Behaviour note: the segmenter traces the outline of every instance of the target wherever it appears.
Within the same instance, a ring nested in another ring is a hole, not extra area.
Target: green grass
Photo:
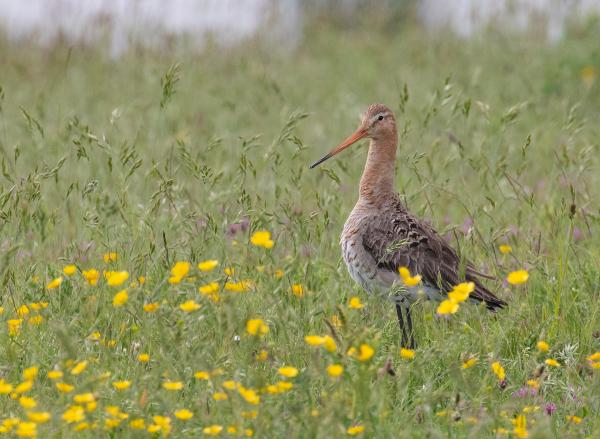
[[[596,24],[551,47],[524,37],[507,39],[494,35],[470,42],[431,36],[409,29],[394,37],[375,32],[313,31],[296,53],[286,55],[252,44],[229,50],[208,49],[200,55],[177,46],[168,55],[136,50],[117,60],[108,60],[100,49],[58,46],[49,50],[1,42],[0,105],[0,272],[2,312],[0,316],[0,377],[16,386],[24,369],[35,364],[41,370],[29,394],[53,419],[38,427],[38,437],[147,437],[151,434],[128,427],[131,419],[170,416],[173,437],[199,437],[206,426],[215,424],[253,430],[255,437],[343,437],[351,424],[365,425],[364,437],[495,437],[494,429],[514,429],[510,421],[526,407],[540,407],[526,416],[529,437],[597,437],[600,430],[600,371],[591,369],[585,357],[600,350],[599,125],[600,77],[588,86],[581,79],[582,68],[600,69]],[[358,145],[311,172],[307,167],[355,129],[360,113],[372,102],[383,102],[396,111],[400,129],[397,187],[413,212],[428,219],[481,268],[503,280],[512,269],[529,269],[529,283],[514,288],[501,281],[488,283],[510,306],[494,316],[475,306],[464,306],[450,319],[435,317],[435,304],[423,303],[413,308],[418,349],[412,362],[399,358],[399,334],[393,306],[380,297],[368,297],[350,280],[337,244],[343,223],[354,203],[367,147]],[[51,291],[44,287],[70,262],[80,269],[127,270],[133,280],[145,275],[145,285],[128,287],[129,303],[116,309],[111,302],[121,287],[87,285],[79,272]],[[234,389],[225,402],[211,399],[229,379],[258,391],[281,379],[276,370],[285,363],[301,370],[291,390],[277,394],[260,393],[260,405],[249,404]],[[98,430],[77,432],[61,418],[76,393],[93,392],[99,406],[84,416]],[[252,279],[252,292],[221,292],[218,304],[198,294],[197,287],[211,281],[226,282],[225,267],[235,267],[234,280]],[[10,337],[7,323],[24,303],[47,302],[40,325],[30,324],[25,314],[19,333]],[[174,286],[166,281],[175,261],[193,262],[191,277]],[[17,399],[0,394],[1,419],[27,416]],[[339,348],[333,353],[304,343],[305,334],[333,335]],[[103,434],[107,406],[118,405],[130,418]],[[59,393],[45,374],[56,367],[66,372],[63,380],[77,387],[71,394]],[[271,231],[276,245],[269,250],[250,245],[251,233],[263,229]],[[375,356],[363,364],[345,353],[363,342],[375,347]],[[271,331],[258,339],[246,334],[246,321],[262,317]],[[512,395],[537,374],[541,385],[538,395],[521,398]],[[506,370],[506,388],[502,389],[489,364],[499,360]],[[200,274],[194,265],[205,259],[219,259],[218,269]],[[327,377],[326,366],[341,363],[346,370],[340,379]],[[160,387],[165,378],[184,382],[182,391],[169,391]],[[69,360],[89,362],[80,376],[69,373]],[[177,306],[192,298],[203,307],[187,314]],[[228,235],[229,226],[248,218],[249,230]],[[195,371],[223,370],[209,381],[196,380]],[[172,413],[183,407],[195,413],[190,421],[177,420]],[[366,305],[362,310],[348,309],[348,299],[357,294]],[[132,388],[116,392],[110,382],[130,379]],[[537,353],[536,342],[543,339],[551,345],[549,353]],[[561,368],[541,368],[546,357],[559,360]],[[480,362],[464,371],[461,363],[475,354]],[[103,253],[118,252],[117,263],[104,264]],[[291,292],[292,284],[302,284],[305,294],[300,299]],[[154,314],[141,310],[149,302],[162,303]],[[390,360],[397,376],[378,372]],[[511,244],[513,254],[499,254],[498,244]],[[269,352],[266,362],[254,359],[262,348]],[[568,414],[584,419],[578,426],[566,421]],[[138,353],[149,353],[150,363],[137,362]],[[543,413],[550,402],[557,406],[552,417]],[[242,415],[251,409],[259,412],[254,420]],[[89,338],[97,330],[100,342]]]

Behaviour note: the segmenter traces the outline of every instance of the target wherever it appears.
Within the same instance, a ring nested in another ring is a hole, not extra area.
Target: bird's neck
[[[375,202],[379,199],[395,192],[394,188],[395,174],[395,167],[397,143],[397,134],[388,137],[379,139],[372,139],[369,146],[368,154],[364,170],[360,182],[359,199],[370,202]]]

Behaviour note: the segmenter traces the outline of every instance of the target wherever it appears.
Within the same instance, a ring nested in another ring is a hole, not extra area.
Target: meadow
[[[494,438],[600,437],[600,157],[600,55],[598,23],[591,22],[553,45],[525,36],[488,35],[470,42],[409,28],[394,35],[360,28],[350,33],[333,28],[310,31],[299,49],[289,54],[253,41],[234,48],[208,47],[200,54],[176,44],[168,51],[135,50],[111,60],[101,48],[58,45],[49,49],[0,41],[0,107],[0,437],[258,437]],[[367,154],[365,141],[312,171],[307,167],[355,129],[361,112],[372,102],[383,102],[396,112],[400,134],[396,185],[411,210],[429,221],[481,269],[499,279],[486,283],[510,305],[496,314],[465,304],[453,315],[438,315],[436,303],[418,303],[413,312],[418,348],[402,352],[394,307],[382,297],[369,297],[349,278],[338,245],[341,228],[357,197],[358,180]],[[527,270],[528,281],[514,286],[504,279],[515,270]]]

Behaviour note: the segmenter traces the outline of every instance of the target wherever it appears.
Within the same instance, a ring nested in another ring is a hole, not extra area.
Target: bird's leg
[[[415,348],[415,344],[413,328],[411,315],[410,310],[410,305],[405,308],[406,310],[406,316],[408,329],[409,339],[409,343],[408,347],[409,349],[413,349]]]
[[[402,339],[401,344],[402,346],[406,346],[408,342],[408,339],[406,331],[404,324],[404,320],[402,310],[403,306],[397,303],[396,306],[396,310],[399,324],[402,335]]]

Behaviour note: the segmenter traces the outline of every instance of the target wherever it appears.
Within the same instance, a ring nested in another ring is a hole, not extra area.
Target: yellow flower
[[[278,390],[278,392],[284,392],[292,389],[293,387],[293,383],[285,381],[278,381],[276,384],[276,386]]]
[[[203,433],[209,435],[215,436],[220,434],[223,429],[224,428],[220,425],[212,425],[203,428]]]
[[[349,301],[349,305],[348,305],[350,309],[360,309],[364,307],[364,304],[363,304],[358,296],[353,296],[355,297],[351,297]]]
[[[20,422],[17,427],[16,434],[17,436],[22,437],[26,437],[35,438],[37,435],[37,427],[36,423],[32,422]]]
[[[88,362],[89,361],[85,360],[78,363],[74,366],[70,372],[73,375],[78,375],[80,374],[86,369]]]
[[[529,273],[525,270],[519,270],[509,273],[509,274],[507,278],[507,282],[513,285],[517,285],[526,283],[529,277]]]
[[[68,276],[71,276],[76,273],[77,269],[77,267],[76,266],[71,264],[64,267],[63,268],[63,273]]]
[[[454,301],[450,299],[445,299],[447,300],[443,300],[437,308],[436,312],[440,315],[444,315],[453,314],[457,312],[459,308],[459,304]]]
[[[375,352],[373,348],[367,344],[361,344],[359,347],[358,360],[363,362],[368,360],[371,359]]]
[[[204,295],[208,295],[213,294],[219,291],[219,284],[216,282],[213,282],[203,285],[198,288],[200,294]]]
[[[364,432],[365,428],[363,425],[355,425],[348,427],[347,432],[349,435],[354,436]]]
[[[401,348],[400,351],[400,356],[402,359],[411,360],[415,358],[416,353],[415,351],[411,349]]]
[[[265,247],[263,248],[269,249],[273,247],[274,243],[271,239],[271,235],[269,231],[257,231],[252,235],[251,239],[251,243],[256,246]]]
[[[38,325],[42,323],[43,321],[43,317],[39,315],[35,315],[37,316],[33,316],[28,319],[28,323],[34,325]]]
[[[523,415],[518,415],[512,422],[514,425],[513,432],[515,437],[521,439],[525,439],[528,437],[528,433],[526,427],[526,417]]]
[[[187,312],[192,312],[197,310],[201,308],[201,305],[196,302],[193,300],[189,300],[179,305],[179,307],[182,311]]]
[[[175,263],[175,264],[171,269],[171,276],[167,281],[172,284],[177,284],[181,282],[187,275],[191,267],[191,263],[184,261],[180,261]]]
[[[145,429],[146,428],[145,424],[145,420],[142,418],[138,418],[130,421],[129,425],[132,429],[141,430]]]
[[[598,352],[596,352],[588,356],[587,359],[589,361],[595,361],[600,360],[600,351]]]
[[[16,386],[14,390],[15,393],[20,394],[28,392],[33,386],[33,381],[24,381]]]
[[[124,390],[128,389],[131,385],[131,381],[125,380],[121,381],[116,381],[112,382],[113,387],[117,390]]]
[[[206,260],[199,263],[198,264],[198,269],[203,272],[207,272],[212,270],[218,266],[220,261],[216,260]]]
[[[5,382],[4,379],[0,378],[0,394],[8,394],[12,392],[13,388],[12,384]]]
[[[33,381],[37,377],[39,369],[37,366],[32,366],[30,367],[25,369],[22,374],[24,380],[29,381]]]
[[[512,252],[512,247],[509,245],[504,244],[499,246],[499,251],[503,254],[508,254]]]
[[[19,399],[19,403],[23,408],[28,409],[34,408],[38,405],[34,398],[29,397],[25,396],[21,396]]]
[[[100,275],[99,271],[93,268],[88,270],[83,270],[82,273],[83,276],[91,286],[95,286],[98,282]]]
[[[537,349],[541,352],[547,352],[549,349],[549,344],[546,342],[542,340],[541,340],[537,342]]]
[[[535,379],[529,379],[531,380],[527,380],[526,384],[530,387],[536,389],[538,389],[540,386],[539,382]]]
[[[68,423],[80,422],[85,419],[85,415],[84,408],[78,405],[72,405],[62,414],[62,419]]]
[[[297,368],[290,366],[285,366],[278,369],[278,373],[283,376],[288,378],[292,378],[297,376],[299,372]]]
[[[266,350],[262,349],[255,355],[255,360],[258,361],[266,361],[268,358],[268,353]]]
[[[124,289],[115,294],[115,295],[112,302],[114,307],[120,307],[125,305],[128,301],[128,294],[126,289]]]
[[[566,416],[566,420],[574,424],[579,424],[582,422],[582,418],[575,415],[569,415],[571,416]]]
[[[160,306],[161,305],[157,302],[152,302],[154,303],[149,303],[144,305],[143,308],[144,311],[150,313],[155,312]]]
[[[276,269],[274,273],[274,277],[278,279],[284,276],[285,274],[283,270],[279,269]]]
[[[546,359],[545,362],[548,366],[555,367],[560,367],[560,363],[554,359]]]
[[[19,334],[21,326],[23,319],[11,319],[7,320],[8,331],[10,336],[15,336]]]
[[[240,385],[238,388],[238,391],[243,398],[249,403],[254,405],[259,404],[260,400],[260,398],[254,390],[246,388]]]
[[[337,347],[337,346],[334,340],[331,336],[327,335],[322,338],[324,339],[323,344],[326,350],[330,352],[332,352],[336,351]]]
[[[398,271],[403,281],[404,285],[408,287],[412,287],[416,286],[420,284],[422,279],[420,275],[411,276],[411,274],[408,268],[406,267],[399,267]]]
[[[505,379],[505,371],[501,364],[498,362],[493,362],[491,365],[492,370],[501,382]]]
[[[467,369],[473,366],[478,363],[478,358],[474,357],[473,357],[463,362],[462,367],[462,369]]]
[[[149,362],[150,358],[149,354],[144,353],[140,353],[137,358],[139,362],[140,362],[144,363]]]
[[[39,423],[39,424],[47,422],[51,419],[51,416],[49,412],[27,412],[27,416],[29,420],[35,423]]]
[[[266,334],[269,332],[269,328],[262,319],[249,319],[246,324],[246,330],[250,335],[257,336],[261,336]]]
[[[162,383],[162,387],[167,390],[181,390],[183,387],[183,383],[179,381],[166,381]]]
[[[304,290],[302,285],[298,284],[293,284],[291,288],[292,293],[295,295],[300,298],[303,297],[304,293]]]
[[[65,393],[69,393],[73,391],[74,390],[74,386],[71,385],[63,382],[58,382],[60,383],[56,383],[56,387],[60,392]]]
[[[188,420],[192,418],[193,417],[193,413],[189,410],[185,409],[181,409],[176,411],[175,410],[174,415],[175,417],[181,420]]]
[[[209,372],[203,371],[198,371],[194,373],[195,378],[202,380],[209,380],[210,376]]]
[[[452,291],[448,293],[448,298],[455,303],[459,303],[463,302],[467,300],[471,292],[473,292],[475,288],[475,284],[472,282],[464,282],[456,285]]]
[[[222,392],[215,392],[213,395],[213,399],[216,401],[221,401],[226,400],[228,399],[228,395],[226,393]]]
[[[108,252],[103,255],[103,259],[105,263],[114,262],[116,262],[118,258],[118,254],[115,252]]]
[[[226,282],[224,286],[224,289],[228,291],[235,292],[244,292],[249,290],[252,286],[252,282],[248,280],[244,280],[246,281],[234,282]]]
[[[52,280],[52,281],[47,284],[46,288],[49,289],[49,290],[58,288],[61,284],[63,280],[63,277],[59,277]]]
[[[308,335],[304,337],[306,343],[312,346],[318,346],[323,345],[325,341],[324,337],[316,335]]]
[[[74,396],[73,398],[76,403],[80,404],[94,402],[95,400],[94,394],[90,392],[85,392],[87,393],[83,393],[75,395]]]
[[[118,286],[124,283],[129,277],[129,273],[126,271],[114,271],[109,273],[107,277],[107,284],[110,286]]]
[[[343,366],[342,366],[338,364],[332,364],[327,367],[327,372],[329,376],[334,377],[338,377],[342,374],[344,370]]]

